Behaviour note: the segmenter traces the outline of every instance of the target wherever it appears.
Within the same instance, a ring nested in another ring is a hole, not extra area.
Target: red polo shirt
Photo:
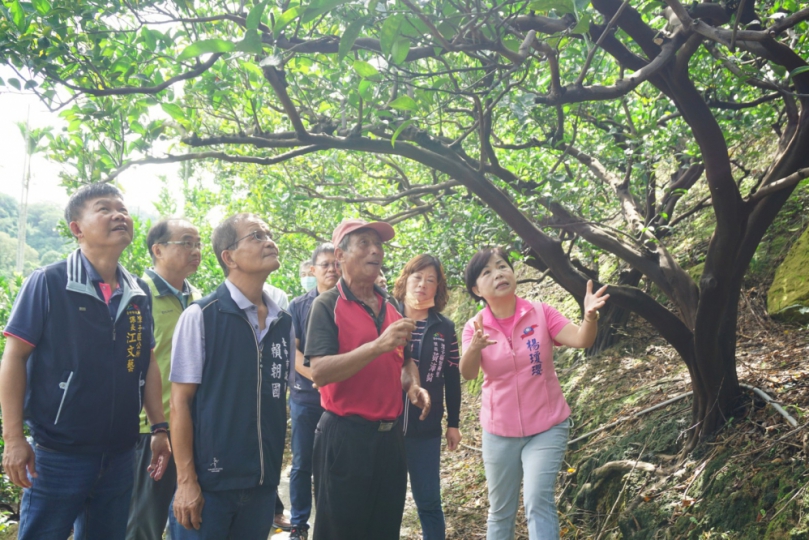
[[[312,306],[307,331],[305,350],[306,363],[313,357],[330,356],[347,353],[378,338],[390,324],[403,317],[388,300],[383,291],[375,286],[375,293],[380,306],[379,315],[375,316],[369,306],[357,299],[341,278],[336,287],[318,296]],[[402,396],[401,372],[405,357],[410,353],[404,346],[378,356],[353,376],[343,381],[326,385],[320,389],[322,408],[341,416],[356,415],[371,421],[394,420],[401,414],[403,405]]]

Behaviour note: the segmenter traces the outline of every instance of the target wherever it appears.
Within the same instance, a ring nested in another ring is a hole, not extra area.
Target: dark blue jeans
[[[199,530],[187,529],[177,522],[173,510],[169,514],[169,531],[171,540],[267,540],[271,531],[274,513],[267,509],[274,509],[277,486],[261,486],[247,489],[216,491],[203,491],[204,504],[202,511],[202,523]]]
[[[73,527],[75,540],[124,540],[126,532],[127,519],[134,478],[134,454],[132,450],[114,454],[73,454],[54,451],[35,445],[35,465],[38,476],[31,479],[33,487],[24,489],[20,509],[21,515],[18,532],[18,540],[65,540]]]
[[[290,414],[292,422],[291,439],[292,463],[290,478],[291,524],[298,526],[306,525],[311,515],[312,501],[312,460],[315,432],[318,422],[324,411],[321,406],[290,401]]]
[[[407,465],[413,497],[416,503],[418,513],[422,528],[422,539],[427,540],[445,540],[445,521],[442,506],[440,490],[440,460],[441,436],[434,437],[425,438],[413,437],[405,437],[405,445]]]

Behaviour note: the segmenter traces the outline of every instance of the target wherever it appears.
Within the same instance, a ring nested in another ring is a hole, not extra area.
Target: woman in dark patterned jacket
[[[425,420],[419,420],[420,410],[405,400],[402,422],[404,431],[407,462],[412,492],[417,506],[424,540],[443,540],[445,536],[445,522],[441,503],[439,466],[445,396],[447,416],[446,440],[449,450],[456,450],[460,442],[459,418],[461,397],[459,365],[459,350],[454,323],[440,313],[446,305],[448,297],[445,275],[440,261],[431,255],[423,254],[409,260],[394,286],[393,297],[400,302],[403,314],[417,323],[410,342],[411,355],[418,366],[422,387],[429,391],[433,407]]]

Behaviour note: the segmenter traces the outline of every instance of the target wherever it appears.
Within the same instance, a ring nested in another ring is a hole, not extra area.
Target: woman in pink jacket
[[[524,484],[525,511],[531,540],[559,538],[559,526],[554,497],[554,485],[564,454],[568,438],[570,409],[565,401],[553,364],[553,345],[558,344],[579,348],[591,347],[596,335],[598,312],[610,295],[605,295],[606,285],[593,294],[590,280],[584,302],[584,318],[580,326],[572,323],[556,310],[544,303],[526,301],[516,295],[516,278],[506,252],[501,248],[479,250],[467,266],[465,274],[466,287],[474,299],[485,301],[486,307],[466,323],[463,334],[463,355],[460,361],[460,372],[465,379],[475,379],[482,367],[484,376],[480,419],[483,429],[483,457],[489,492],[489,510],[487,524],[487,540],[513,540],[521,479]]]

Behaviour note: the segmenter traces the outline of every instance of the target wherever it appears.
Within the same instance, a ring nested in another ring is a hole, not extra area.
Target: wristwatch
[[[169,426],[168,422],[162,422],[155,424],[151,425],[150,429],[150,433],[153,435],[160,433],[168,433]]]

